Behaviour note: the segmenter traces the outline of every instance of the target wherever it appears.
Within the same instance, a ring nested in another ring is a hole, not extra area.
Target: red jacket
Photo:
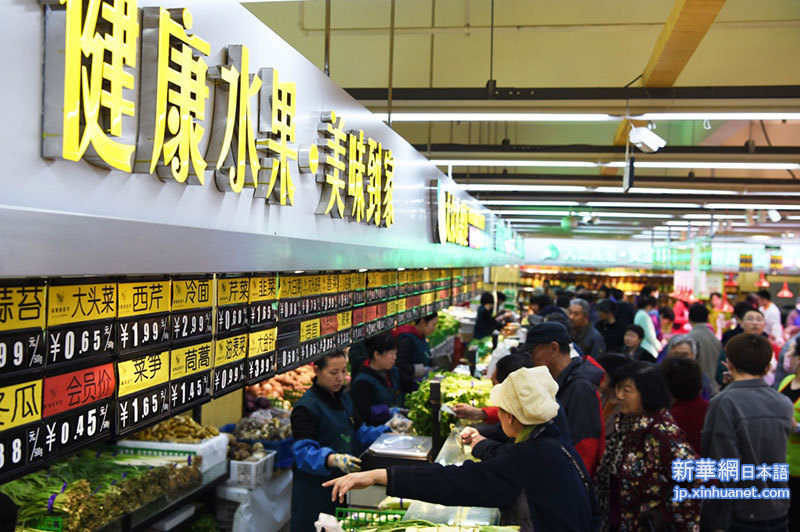
[[[688,400],[676,400],[670,411],[675,422],[684,432],[687,440],[696,453],[700,454],[701,444],[701,433],[708,404],[709,402],[697,395],[694,399]]]

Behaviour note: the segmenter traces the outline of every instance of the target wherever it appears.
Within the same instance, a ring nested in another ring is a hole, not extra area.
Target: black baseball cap
[[[570,344],[571,340],[567,329],[563,324],[556,322],[546,322],[541,324],[533,326],[529,328],[525,343],[526,347],[531,348],[536,345],[547,344],[554,342],[561,344]]]

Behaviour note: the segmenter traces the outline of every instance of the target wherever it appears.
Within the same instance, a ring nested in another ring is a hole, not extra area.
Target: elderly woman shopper
[[[615,371],[614,383],[621,414],[617,420],[615,432],[608,440],[596,477],[598,493],[604,519],[603,531],[636,532],[643,530],[671,530],[670,525],[676,530],[699,531],[700,500],[672,501],[674,485],[680,484],[672,479],[672,462],[677,459],[693,460],[698,458],[667,411],[671,403],[671,398],[662,374],[655,365],[644,362],[631,362]]]
[[[491,391],[491,400],[499,409],[499,417],[504,433],[515,440],[512,450],[478,463],[468,461],[460,466],[444,466],[434,463],[415,466],[399,466],[348,475],[324,483],[333,489],[333,498],[342,501],[350,489],[362,489],[375,484],[387,485],[387,495],[421,500],[445,505],[499,507],[503,524],[519,525],[522,531],[589,531],[599,529],[599,515],[589,476],[575,450],[561,439],[554,419],[559,409],[555,396],[558,386],[545,367],[519,369]]]

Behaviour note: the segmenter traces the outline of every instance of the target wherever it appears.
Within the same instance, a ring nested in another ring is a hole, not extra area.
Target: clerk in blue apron
[[[395,364],[397,353],[397,341],[390,333],[386,332],[370,338],[366,342],[368,357],[363,363],[358,374],[351,384],[351,395],[356,414],[360,420],[371,425],[379,425],[388,421],[391,417],[393,408],[402,406],[402,395],[399,383],[399,374]]]
[[[291,532],[307,532],[315,530],[313,525],[321,512],[334,515],[336,505],[331,502],[331,488],[322,488],[322,483],[343,474],[360,470],[360,461],[356,456],[369,446],[381,433],[388,431],[387,426],[371,427],[355,420],[351,398],[343,391],[347,370],[347,361],[344,353],[338,352],[323,357],[315,363],[315,377],[313,385],[296,404],[291,415],[291,420],[294,442],[292,449],[294,455],[291,524]]]

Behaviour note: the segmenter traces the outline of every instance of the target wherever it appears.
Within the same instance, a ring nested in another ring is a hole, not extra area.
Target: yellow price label
[[[48,290],[48,326],[52,326],[93,320],[112,319],[117,316],[117,283],[97,283],[90,284],[50,286]]]
[[[318,319],[314,319],[301,322],[300,327],[300,339],[301,343],[318,338],[321,334],[321,329],[320,320]]]
[[[402,271],[398,272],[398,284],[400,285],[404,285],[408,283],[409,273],[410,272],[403,270],[405,271]]]
[[[213,306],[213,293],[212,279],[200,279],[178,280],[172,279],[172,312],[176,311],[200,308],[204,308]]]
[[[395,315],[397,312],[397,301],[395,300],[389,300],[387,303],[387,316]]]
[[[318,295],[321,293],[322,281],[322,276],[318,275],[310,275],[302,278],[302,286],[303,296],[306,297]]]
[[[339,274],[339,292],[347,292],[353,290],[353,278],[354,278],[353,274]]]
[[[45,285],[32,285],[12,286],[0,285],[0,331],[35,328],[43,329],[45,325],[45,312],[46,290]]]
[[[338,293],[340,289],[339,279],[339,275],[334,274],[321,275],[321,293],[325,294],[329,294]]]
[[[401,313],[406,311],[407,309],[407,302],[406,298],[401,298],[397,300],[397,313]]]
[[[213,346],[211,341],[201,344],[189,346],[177,349],[173,349],[170,354],[170,380],[175,380],[190,375],[204,371],[210,370],[212,366],[211,354]]]
[[[119,294],[118,317],[122,318],[140,315],[170,312],[170,280],[164,281],[148,281],[120,283],[118,288]]]
[[[383,273],[383,286],[392,286],[397,284],[398,276],[396,271],[388,271]]]
[[[32,422],[40,420],[42,415],[43,381],[40,379],[0,388],[0,431],[9,429]]]
[[[226,278],[217,280],[217,306],[223,306],[237,304],[248,303],[250,292],[250,280],[246,277],[239,278]]]
[[[168,382],[170,374],[170,368],[169,351],[142,356],[135,359],[122,362],[118,362],[119,385],[118,396],[122,397]]]
[[[383,286],[383,272],[368,272],[367,277],[367,283],[370,288],[373,288]]]
[[[254,357],[263,354],[271,352],[276,350],[277,332],[277,327],[271,328],[256,332],[252,332],[248,335],[249,353],[248,357]]]
[[[268,276],[264,277],[251,277],[249,283],[249,302],[251,303],[261,301],[274,300],[278,298],[278,280],[277,276]]]
[[[338,331],[346,330],[352,327],[352,311],[342,312],[337,314]]]
[[[279,284],[278,299],[289,299],[303,297],[303,277],[299,276],[279,276]]]
[[[247,333],[235,336],[216,340],[215,353],[215,367],[219,367],[228,363],[243,359],[247,356],[248,338]]]
[[[367,279],[367,273],[357,273],[353,275],[353,283],[352,290],[362,290],[366,289]]]

